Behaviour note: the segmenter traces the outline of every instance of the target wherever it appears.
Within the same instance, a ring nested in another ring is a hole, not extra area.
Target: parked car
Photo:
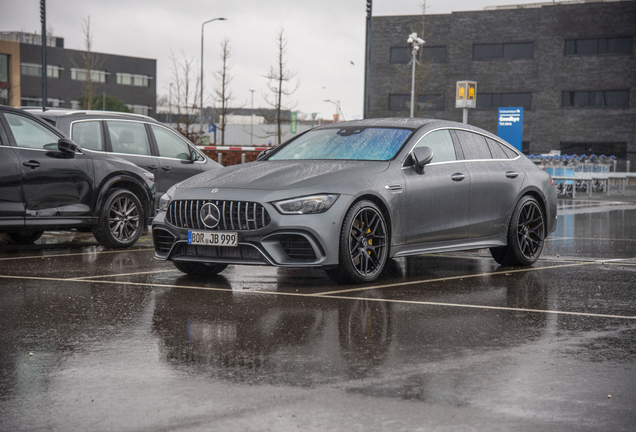
[[[128,247],[136,242],[154,214],[155,187],[153,174],[127,161],[105,153],[83,149],[64,134],[41,119],[22,110],[0,105],[0,233],[5,233],[15,242],[25,244],[35,242],[46,230],[73,229],[92,232],[101,245],[113,248]]]
[[[176,268],[191,275],[211,275],[220,272],[229,264],[246,264],[322,268],[338,283],[362,283],[377,280],[389,258],[479,248],[490,248],[493,258],[502,265],[531,265],[539,258],[545,239],[556,227],[556,190],[551,177],[504,141],[484,130],[460,123],[427,119],[374,119],[327,125],[313,129],[262,155],[256,162],[208,172],[173,186],[161,197],[160,210],[153,222],[155,258],[174,261]]]
[[[127,160],[154,174],[157,191],[157,201],[173,184],[204,171],[222,168],[220,164],[208,158],[183,136],[161,123],[147,116],[127,113],[85,110],[53,109],[29,108],[28,111],[44,119],[61,130],[83,148],[98,152],[110,153]]]

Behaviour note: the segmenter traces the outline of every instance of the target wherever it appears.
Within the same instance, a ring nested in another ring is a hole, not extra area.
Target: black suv
[[[81,148],[61,132],[41,119],[22,110],[0,105],[0,233],[6,233],[15,242],[25,244],[35,242],[45,230],[74,229],[92,232],[101,245],[113,248],[128,247],[136,242],[154,214],[154,200],[155,194],[154,175],[125,160],[110,155]]]
[[[75,142],[85,149],[113,154],[153,173],[157,188],[155,207],[159,205],[159,199],[173,185],[187,178],[205,171],[222,168],[220,164],[208,158],[183,136],[161,123],[147,116],[128,113],[87,110],[51,109],[44,111],[40,108],[25,108],[25,110],[44,119],[65,133]]]

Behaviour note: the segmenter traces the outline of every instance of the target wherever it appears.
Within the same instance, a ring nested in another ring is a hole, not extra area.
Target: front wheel
[[[123,248],[132,246],[141,236],[143,229],[144,213],[143,208],[139,200],[135,194],[126,189],[117,189],[109,192],[105,198],[98,214],[99,218],[98,223],[93,229],[93,234],[100,244],[106,247],[113,248]]]
[[[499,264],[506,266],[529,266],[536,262],[542,251],[546,232],[544,216],[537,200],[531,196],[524,196],[517,204],[512,215],[508,231],[507,246],[492,248],[490,250],[493,257]]]
[[[178,270],[191,276],[213,276],[219,273],[224,270],[227,266],[227,264],[209,264],[196,262],[173,261],[173,263]]]
[[[327,271],[328,276],[340,284],[363,283],[374,282],[380,275],[386,264],[388,255],[389,235],[384,217],[377,205],[370,201],[363,200],[356,203],[350,208],[345,218],[341,232],[339,248],[339,264],[337,268]]]

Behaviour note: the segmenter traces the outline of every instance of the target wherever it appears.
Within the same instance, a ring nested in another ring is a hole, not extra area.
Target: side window
[[[83,148],[100,151],[104,151],[101,129],[99,121],[81,121],[79,122],[74,122],[71,127],[71,138]]]
[[[155,125],[150,125],[156,141],[160,157],[175,158],[177,159],[190,160],[190,152],[192,151],[189,145],[181,138],[174,133],[162,127]]]
[[[492,157],[488,145],[484,136],[472,132],[464,131],[454,131],[455,134],[460,143],[466,160],[473,160],[492,159]]]
[[[57,151],[57,144],[60,137],[42,125],[35,121],[26,117],[10,113],[4,113],[5,117],[9,125],[12,134],[18,147],[34,149],[41,149]]]
[[[500,144],[494,140],[489,138],[486,138],[487,143],[493,158],[494,159],[508,159],[507,155]]]
[[[433,158],[431,163],[438,163],[458,160],[455,151],[455,150],[449,130],[439,130],[430,133],[423,137],[415,147],[420,147],[427,146],[433,150]]]
[[[106,121],[107,127],[110,137],[113,153],[119,153],[137,155],[151,155],[149,143],[144,124],[139,122],[119,121]]]

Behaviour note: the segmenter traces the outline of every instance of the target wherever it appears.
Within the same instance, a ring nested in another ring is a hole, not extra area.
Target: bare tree
[[[275,135],[277,138],[277,145],[281,144],[282,132],[282,125],[283,121],[289,121],[281,119],[281,111],[293,108],[293,106],[285,106],[282,99],[289,96],[295,92],[299,84],[297,80],[295,85],[290,82],[296,77],[297,73],[286,68],[287,61],[285,57],[287,50],[287,43],[284,34],[284,28],[280,27],[276,35],[276,39],[278,55],[276,66],[270,66],[270,70],[264,77],[268,79],[268,88],[272,95],[268,96],[264,95],[265,102],[273,108],[275,116],[274,120],[278,126]]]
[[[182,53],[181,57],[177,57],[171,52],[171,58],[173,65],[173,74],[172,79],[175,86],[175,93],[172,95],[173,101],[177,108],[177,116],[175,129],[190,140],[195,143],[201,140],[202,133],[197,126],[198,122],[199,108],[197,104],[197,95],[199,95],[200,83],[200,76],[198,72],[199,68],[194,59],[189,59]]]
[[[419,51],[419,57],[415,75],[415,98],[414,117],[419,117],[419,113],[427,108],[438,100],[444,98],[448,90],[436,98],[420,103],[418,101],[420,95],[424,95],[427,84],[435,78],[442,75],[446,72],[447,68],[435,64],[434,60],[423,53],[426,51],[426,44]],[[389,84],[394,91],[402,93],[410,93],[411,89],[411,79],[412,70],[410,61],[407,65],[401,64],[395,65],[395,70],[402,79],[396,80],[396,84]],[[422,11],[422,15],[419,24],[412,27],[409,32],[415,32],[426,41],[432,36],[432,32],[426,27],[426,0],[423,0],[420,4]],[[404,109],[408,109],[407,104]]]
[[[226,38],[221,43],[221,54],[220,56],[221,64],[218,70],[214,74],[217,84],[214,90],[215,108],[215,113],[220,117],[216,128],[221,132],[220,144],[225,145],[225,133],[227,122],[227,116],[232,111],[229,107],[229,103],[234,97],[229,85],[233,78],[230,74],[230,70],[233,66],[229,62],[232,52],[228,39]]]
[[[93,108],[94,98],[96,92],[94,80],[96,77],[95,71],[101,66],[101,62],[96,54],[92,52],[93,41],[90,26],[90,15],[84,21],[82,28],[84,37],[85,49],[81,55],[81,65],[76,67],[83,70],[77,72],[79,75],[84,75],[77,78],[83,80],[83,88],[81,100],[82,108],[89,110]]]

